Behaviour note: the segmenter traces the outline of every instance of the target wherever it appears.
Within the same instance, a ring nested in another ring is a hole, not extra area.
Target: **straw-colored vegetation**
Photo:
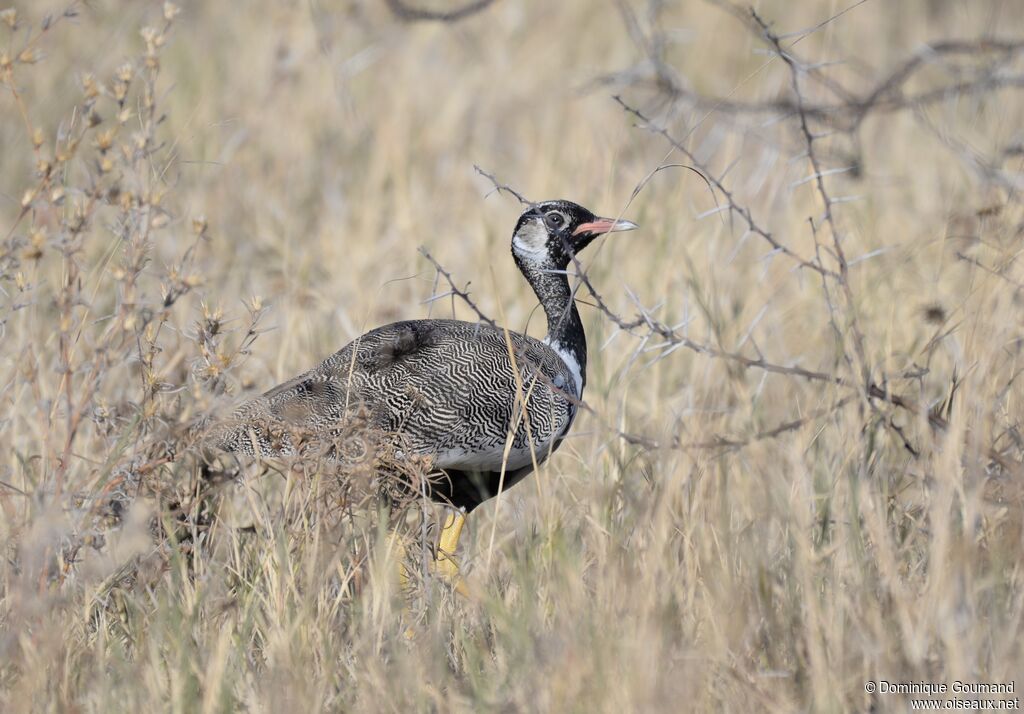
[[[756,12],[698,2],[499,0],[443,22],[400,10],[404,4],[338,0],[181,3],[27,0],[0,14],[0,378],[0,707],[2,711],[827,711],[906,710],[903,696],[865,693],[866,681],[1024,682],[1021,383],[1024,80],[1024,16],[1014,2],[892,1],[755,1]],[[563,447],[536,475],[472,514],[458,558],[474,596],[464,599],[417,565],[439,515],[412,503],[393,513],[366,488],[374,469],[339,481],[330,467],[204,456],[188,430],[201,418],[306,369],[368,328],[399,318],[472,313],[443,276],[416,250],[423,245],[487,316],[539,334],[544,322],[507,252],[519,204],[473,169],[474,163],[533,199],[564,198],[641,223],[641,231],[604,240],[581,257],[596,296],[579,288],[592,352],[585,410]],[[399,589],[389,524],[407,539],[413,585]]]

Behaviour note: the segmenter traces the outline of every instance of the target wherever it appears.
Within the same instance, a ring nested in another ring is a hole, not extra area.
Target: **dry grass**
[[[400,20],[393,3],[350,2],[184,3],[180,15],[155,3],[60,4],[43,0],[0,16],[0,500],[5,557],[0,566],[0,708],[4,711],[484,711],[905,711],[904,697],[865,694],[865,681],[1023,682],[1021,355],[1023,86],[1020,50],[922,52],[924,43],[1024,38],[1024,18],[1012,2],[868,1],[802,38],[785,34],[813,27],[846,7],[833,2],[757,2],[757,17],[702,3],[497,2],[453,24]],[[642,231],[602,243],[581,257],[609,312],[636,325],[623,332],[605,311],[584,308],[592,354],[585,412],[565,446],[532,478],[471,515],[459,560],[480,597],[464,601],[427,576],[404,602],[397,585],[388,522],[428,539],[430,519],[391,513],[324,466],[241,463],[207,467],[188,439],[196,419],[302,371],[368,328],[397,318],[473,312],[460,300],[423,301],[450,288],[417,250],[424,245],[484,311],[516,328],[543,329],[506,246],[519,206],[471,169],[475,162],[533,198],[565,197],[640,222]],[[861,98],[918,55],[906,83],[860,107],[819,80],[838,82]],[[732,193],[730,200],[684,169],[658,171],[629,204],[635,185],[663,162],[697,164]],[[802,62],[844,61],[808,71]]]

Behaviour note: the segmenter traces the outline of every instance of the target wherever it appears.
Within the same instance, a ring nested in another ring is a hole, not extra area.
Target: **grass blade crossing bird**
[[[221,449],[268,456],[295,452],[289,436],[296,429],[326,438],[358,408],[384,433],[400,436],[403,450],[429,459],[442,476],[430,485],[429,496],[454,508],[442,530],[436,566],[453,578],[458,572],[451,560],[464,524],[464,514],[522,479],[558,448],[574,421],[586,381],[587,344],[566,272],[572,258],[601,234],[638,228],[633,222],[599,217],[571,201],[557,200],[531,204],[517,222],[510,246],[516,263],[538,298],[547,318],[548,335],[542,340],[485,324],[446,319],[424,319],[397,322],[369,331],[309,371],[242,405],[214,434],[214,441]]]

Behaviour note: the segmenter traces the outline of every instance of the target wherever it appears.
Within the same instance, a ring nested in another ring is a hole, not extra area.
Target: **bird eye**
[[[561,229],[565,223],[565,217],[560,213],[554,211],[547,214],[545,218],[547,226],[553,229]]]

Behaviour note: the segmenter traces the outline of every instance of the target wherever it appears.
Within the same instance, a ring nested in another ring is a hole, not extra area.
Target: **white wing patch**
[[[569,369],[573,379],[573,386],[575,391],[570,390],[571,395],[578,399],[582,397],[583,381],[580,365],[572,352],[566,349],[559,342],[550,342],[546,337],[544,341],[553,351],[555,351]],[[562,387],[556,381],[556,386]]]

